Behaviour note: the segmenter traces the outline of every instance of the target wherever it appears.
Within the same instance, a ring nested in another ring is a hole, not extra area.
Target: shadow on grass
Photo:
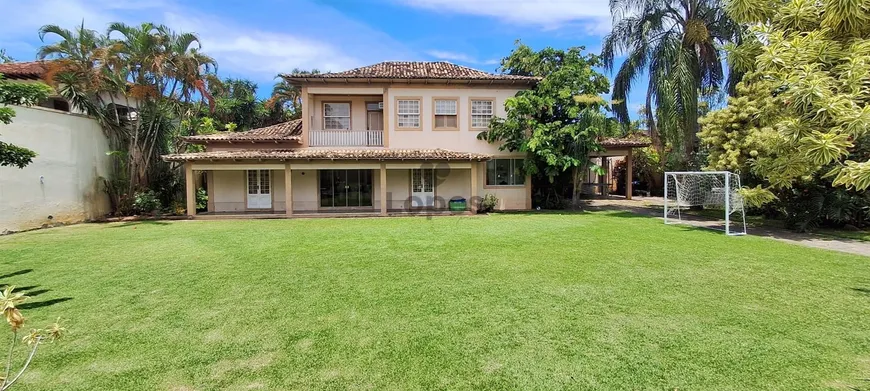
[[[156,220],[143,220],[141,221],[132,221],[124,222],[120,224],[110,226],[109,228],[121,228],[134,226],[145,225],[152,225],[161,226],[170,225],[170,223],[166,221]]]
[[[33,269],[23,269],[21,270],[3,275],[0,275],[0,279],[3,279],[11,277],[29,273],[33,271]]]
[[[854,291],[860,294],[870,297],[870,288],[850,288]]]
[[[18,305],[18,308],[23,309],[32,309],[50,306],[56,304],[71,300],[71,297],[64,297],[60,298],[52,299],[36,302],[28,302]]]
[[[26,302],[18,305],[18,308],[23,309],[28,309],[39,308],[48,306],[67,301],[72,300],[71,296],[52,299],[34,302]],[[21,293],[30,298],[42,295],[51,291],[50,289],[35,289],[40,287],[40,285],[30,285],[28,286],[17,286],[14,288],[14,292]],[[5,279],[29,273],[35,271],[32,269],[24,269],[10,273],[0,276],[0,279]],[[5,289],[6,287],[14,284],[0,282],[0,288]]]

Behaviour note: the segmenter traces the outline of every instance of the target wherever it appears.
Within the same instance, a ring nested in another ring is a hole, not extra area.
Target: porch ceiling
[[[413,160],[433,160],[448,161],[453,160],[476,161],[483,161],[491,159],[491,155],[467,152],[459,152],[441,149],[304,149],[295,149],[291,150],[248,150],[216,151],[165,155],[161,157],[166,161],[216,161],[239,160],[358,160],[390,161]]]

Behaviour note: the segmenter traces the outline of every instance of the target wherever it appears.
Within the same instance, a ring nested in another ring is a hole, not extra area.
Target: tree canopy
[[[527,156],[524,169],[531,175],[541,170],[552,179],[566,170],[573,170],[575,201],[581,180],[580,176],[590,164],[589,154],[601,149],[598,139],[609,127],[604,111],[607,105],[600,95],[609,92],[609,80],[593,68],[601,65],[600,57],[592,54],[586,54],[583,47],[575,47],[564,50],[548,48],[538,51],[518,42],[512,53],[501,61],[501,72],[513,75],[533,76],[542,78],[535,88],[521,91],[505,102],[506,118],[494,118],[489,129],[477,137],[492,143],[500,143],[501,150],[525,152]]]
[[[698,127],[699,103],[704,94],[714,94],[725,82],[721,45],[739,37],[740,27],[725,14],[721,0],[611,0],[610,5],[613,22],[612,32],[605,37],[602,53],[605,68],[613,70],[617,56],[626,56],[614,79],[612,96],[616,117],[626,124],[630,120],[627,102],[628,95],[642,74],[647,73],[649,77],[644,105],[647,125],[654,146],[661,155],[668,146],[681,153],[675,156],[682,166],[687,166],[695,151]],[[728,85],[733,85],[741,74],[733,70],[728,75],[737,77]]]
[[[870,125],[870,10],[866,3],[847,0],[820,0],[763,1],[733,0],[728,5],[728,12],[734,19],[751,27],[740,44],[729,47],[729,61],[740,71],[747,72],[737,90],[737,96],[730,98],[726,108],[711,113],[704,118],[701,137],[710,150],[709,167],[717,169],[743,170],[764,179],[763,187],[746,193],[760,203],[772,200],[773,196],[768,190],[786,189],[814,178],[827,178],[833,185],[861,191],[870,187],[870,163],[865,153]]]

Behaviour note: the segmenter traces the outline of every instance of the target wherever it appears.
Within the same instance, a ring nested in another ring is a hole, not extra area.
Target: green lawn
[[[394,389],[526,389],[781,390],[869,388],[860,378],[870,377],[870,259],[790,245],[755,237],[727,237],[722,233],[662,224],[660,220],[621,213],[498,215],[483,217],[194,221],[72,226],[0,237],[0,282],[28,287],[34,308],[25,310],[30,326],[41,326],[60,316],[67,319],[68,339],[43,347],[20,390]]]

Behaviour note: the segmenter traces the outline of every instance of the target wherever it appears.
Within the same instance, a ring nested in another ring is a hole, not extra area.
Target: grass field
[[[784,390],[870,388],[859,379],[870,377],[870,258],[805,248],[756,237],[727,237],[721,233],[662,224],[659,220],[622,213],[501,215],[482,217],[193,221],[72,226],[0,237],[0,283],[26,287],[33,297],[25,312],[30,326],[43,326],[61,315],[70,331],[66,340],[42,348],[31,371],[23,379],[20,390],[389,389],[527,389]]]

